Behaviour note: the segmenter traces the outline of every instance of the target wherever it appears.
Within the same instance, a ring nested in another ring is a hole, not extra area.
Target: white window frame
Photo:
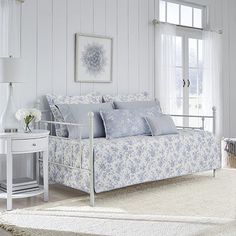
[[[179,23],[175,25],[179,26],[196,29],[204,29],[207,27],[208,23],[208,18],[207,13],[208,15],[208,10],[207,6],[197,4],[183,1],[175,0],[161,0],[165,2],[165,20],[164,22],[168,23],[167,18],[167,2],[174,3],[178,4],[179,6]],[[181,5],[183,6],[187,6],[192,7],[192,26],[189,26],[181,25]],[[194,26],[194,8],[196,8],[202,10],[202,26],[201,28],[195,27]],[[160,10],[160,0],[159,1],[159,12]],[[158,11],[158,16],[161,15],[159,13]],[[159,18],[160,21],[160,17],[157,18]],[[170,22],[169,24],[171,24]]]

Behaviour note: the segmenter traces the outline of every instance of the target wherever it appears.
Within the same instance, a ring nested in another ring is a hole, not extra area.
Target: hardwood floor
[[[12,236],[12,234],[8,232],[7,232],[4,230],[0,228],[0,235],[3,236]]]
[[[86,195],[86,193],[81,192],[81,191],[66,187],[65,187],[61,185],[55,184],[49,186],[49,202],[53,203],[54,202],[61,201],[70,198],[78,197],[79,196]],[[38,196],[29,198],[21,199],[14,199],[13,202],[13,210],[15,209],[19,209],[31,207],[38,206],[45,204],[45,202],[43,200],[43,195]],[[6,200],[0,199],[0,211],[2,211],[6,210]],[[0,235],[2,235],[1,233],[0,231]]]
[[[55,184],[49,186],[49,201],[50,203],[57,202],[76,197],[86,195],[86,193],[81,192],[81,191],[66,187],[61,185]],[[45,204],[43,200],[43,195],[42,195],[34,197],[21,199],[14,199],[13,202],[13,210],[15,209],[19,209],[38,206]],[[0,210],[1,212],[6,210],[6,200],[0,199]],[[12,236],[12,234],[0,228],[0,236]]]

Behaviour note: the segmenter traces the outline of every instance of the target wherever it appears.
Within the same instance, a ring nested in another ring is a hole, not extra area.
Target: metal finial
[[[153,19],[152,23],[155,25],[159,23],[159,22],[157,19]]]

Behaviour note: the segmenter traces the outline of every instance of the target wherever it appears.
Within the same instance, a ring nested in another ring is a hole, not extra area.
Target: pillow
[[[178,132],[176,127],[172,119],[169,115],[165,115],[161,114],[161,115],[155,117],[151,116],[147,116],[145,119],[151,131],[152,136],[166,135],[169,134],[177,134]]]
[[[121,95],[104,95],[103,98],[103,102],[112,102],[116,101],[123,102],[140,101],[150,101],[152,100],[148,93],[147,92],[144,92],[140,93],[133,94]]]
[[[150,129],[147,123],[146,122],[144,117],[149,116],[159,116],[159,111],[156,107],[153,107],[149,108],[145,108],[141,109],[133,110],[118,109],[110,111],[101,111],[100,113],[104,124],[106,136],[107,139],[117,138],[122,137],[140,135],[149,135],[151,134]]]
[[[56,106],[56,104],[82,104],[101,103],[102,101],[102,96],[95,94],[92,93],[90,94],[78,96],[66,96],[47,94],[46,96],[50,109],[56,122],[64,122],[62,115]],[[68,131],[66,126],[65,125],[61,125],[57,124],[55,126],[56,135],[60,137],[68,137]]]
[[[100,110],[104,111],[113,110],[113,107],[111,103],[101,103],[99,104],[59,104],[57,105],[63,117],[64,121],[69,123],[88,124],[88,113],[90,112],[94,112],[94,137],[96,138],[101,137],[105,137],[105,131],[104,127],[103,122],[100,115]],[[80,128],[79,128],[75,126],[67,126],[69,133],[69,138],[76,139],[80,138]],[[82,130],[81,137],[84,138],[88,138],[89,136],[89,129],[87,128],[83,128]]]
[[[115,101],[113,102],[114,104],[115,109],[127,109],[131,110],[135,109],[144,108],[156,107],[160,110],[158,111],[161,112],[160,104],[158,100],[154,101],[154,100],[150,101],[140,101],[124,102],[119,102]]]

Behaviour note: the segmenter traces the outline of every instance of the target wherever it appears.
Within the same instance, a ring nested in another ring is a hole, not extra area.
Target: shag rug
[[[212,235],[219,235],[236,236],[236,170],[232,169],[223,169],[216,172],[216,178],[212,178],[212,172],[207,172],[134,186],[97,195],[94,208],[88,206],[89,199],[87,195],[82,194],[78,197],[53,203],[47,203],[41,206],[28,208],[9,212],[3,212],[0,216],[1,227],[6,229],[14,235],[52,236],[87,235],[123,235],[134,236],[145,235],[150,236],[155,235],[166,236],[179,235],[183,236]]]

